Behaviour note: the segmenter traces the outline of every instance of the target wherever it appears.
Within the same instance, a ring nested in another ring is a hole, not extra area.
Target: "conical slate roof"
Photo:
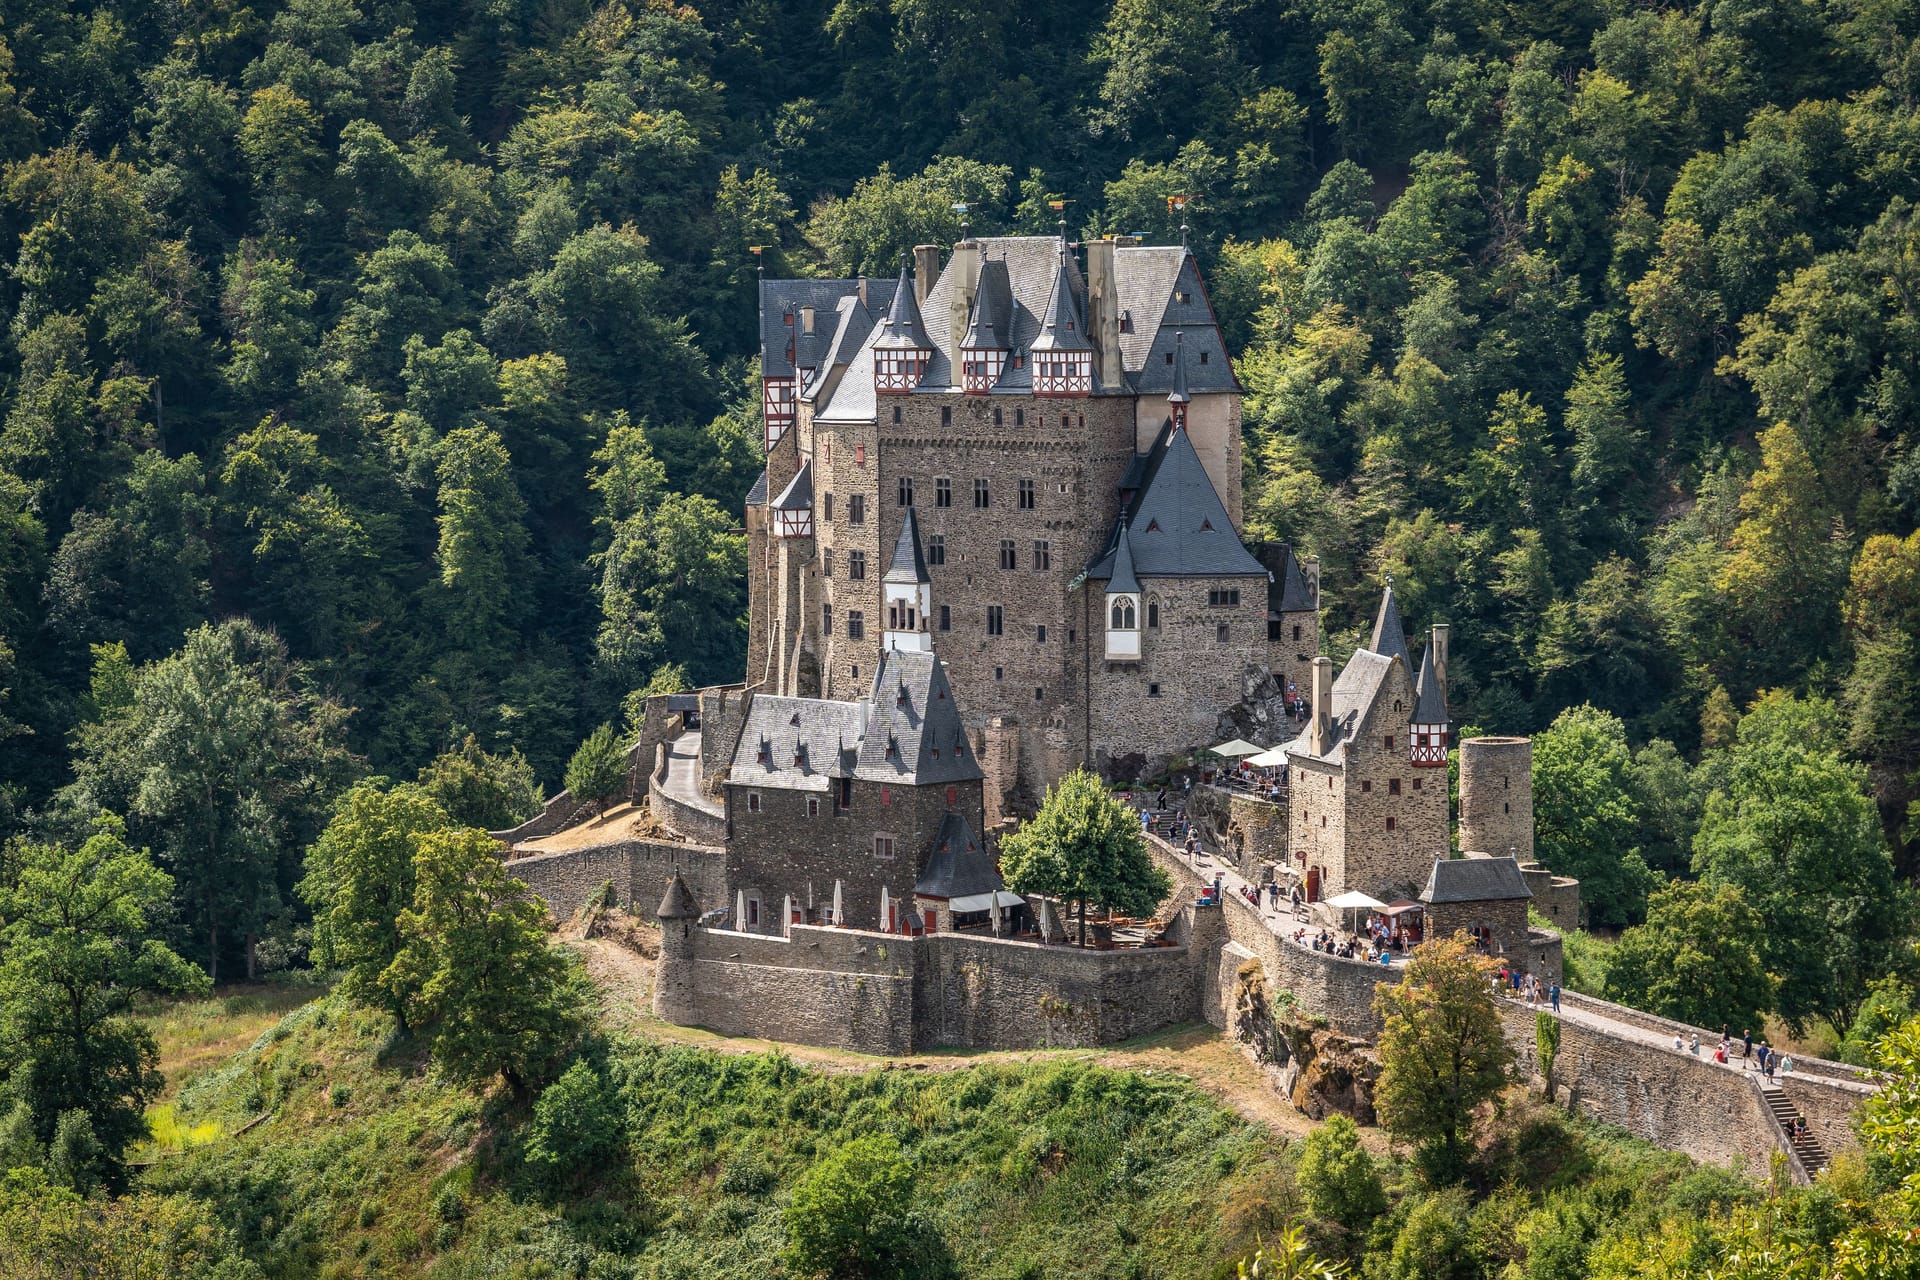
[[[813,492],[811,472],[811,459],[804,462],[793,478],[772,505],[775,510],[810,510],[813,506]]]
[[[908,507],[893,551],[892,558],[882,581],[888,583],[922,584],[930,581],[917,530],[917,521],[914,508]]]
[[[1004,260],[990,260],[981,265],[968,327],[961,344],[963,349],[1004,351],[1010,347],[1013,303],[1007,264]]]
[[[1318,608],[1311,585],[1298,559],[1288,547],[1285,556],[1285,564],[1280,581],[1281,586],[1279,608],[1283,612],[1311,611]]]
[[[953,899],[991,892],[1004,888],[1004,882],[966,819],[957,812],[949,812],[945,816],[923,873],[914,887],[915,896],[945,899]]]
[[[1123,520],[1119,527],[1111,574],[1107,588],[1108,594],[1127,593],[1137,594],[1142,590],[1135,572],[1131,547],[1127,526]]]
[[[1175,338],[1174,367],[1173,383],[1167,399],[1169,404],[1185,404],[1191,401],[1188,386],[1184,340],[1184,332],[1176,332]]]
[[[1121,518],[1127,527],[1134,574],[1147,577],[1266,576],[1267,570],[1244,547],[1186,432],[1173,431],[1164,424],[1150,452],[1140,489]],[[1112,580],[1117,552],[1118,523],[1113,535],[1086,573],[1090,579]]]
[[[931,351],[933,345],[926,332],[917,302],[910,267],[910,260],[904,256],[891,308],[882,324],[882,332],[873,345],[877,347],[907,348]]]
[[[659,920],[686,919],[696,919],[700,914],[700,909],[692,894],[677,873],[672,876],[656,914]]]
[[[1450,724],[1445,694],[1436,667],[1434,646],[1430,645],[1424,650],[1415,689],[1415,706],[1411,722],[1418,724]]]
[[[1386,584],[1370,642],[1366,648],[1389,659],[1397,655],[1410,670],[1412,665],[1404,629],[1398,609],[1392,584],[1390,578]]]
[[[1047,311],[1041,318],[1043,322],[1042,332],[1032,342],[1033,350],[1072,351],[1091,351],[1092,347],[1084,333],[1079,308],[1071,286],[1068,251],[1063,242],[1059,251],[1059,262]]]

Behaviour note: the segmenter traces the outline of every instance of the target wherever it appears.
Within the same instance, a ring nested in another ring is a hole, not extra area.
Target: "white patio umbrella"
[[[836,878],[834,885],[832,905],[833,923],[837,926],[844,926],[842,892],[842,881]]]
[[[1328,900],[1327,905],[1344,913],[1359,910],[1385,910],[1386,904],[1358,890],[1351,890]]]
[[[1258,754],[1264,749],[1239,737],[1216,745],[1208,749],[1212,754],[1226,758],[1235,759]]]
[[[1287,766],[1288,756],[1283,748],[1276,747],[1261,752],[1246,759],[1245,764],[1257,768],[1273,768]]]
[[[880,899],[879,927],[883,932],[887,931],[890,912],[890,899],[888,889],[883,886]]]
[[[733,925],[734,931],[745,931],[746,925],[746,901],[743,889],[736,893],[736,900]]]

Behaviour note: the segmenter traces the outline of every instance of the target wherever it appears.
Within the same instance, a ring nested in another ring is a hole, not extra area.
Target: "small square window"
[[[1040,702],[1044,701],[1044,689],[1041,687],[1036,687],[1034,691],[1035,702]]]
[[[1396,796],[1401,794],[1400,778],[1389,779],[1388,786],[1389,795]]]
[[[1199,360],[1200,364],[1205,365],[1209,364],[1209,359],[1210,353],[1205,350],[1201,350]]]
[[[1418,792],[1423,790],[1423,780],[1419,778],[1414,778],[1411,783],[1412,790]]]
[[[761,809],[761,794],[757,791],[749,791],[747,798],[747,808],[750,813],[758,813]]]
[[[1222,645],[1230,644],[1230,625],[1225,622],[1221,622],[1216,625],[1216,643]]]
[[[1397,829],[1397,821],[1395,817],[1391,816],[1386,818],[1386,830],[1393,831]]]
[[[874,854],[877,860],[891,860],[894,856],[894,838],[890,836],[874,836]]]
[[[811,818],[819,816],[820,804],[818,797],[809,796],[807,800],[807,816]]]
[[[1004,679],[1004,668],[996,666],[994,669],[994,678],[997,683]]]
[[[1364,795],[1370,793],[1372,789],[1372,784],[1370,780],[1363,780],[1361,783],[1361,791]]]
[[[1394,750],[1394,739],[1393,735],[1384,735],[1383,740],[1384,750],[1389,751]]]
[[[1298,624],[1294,624],[1292,628],[1292,638],[1296,643],[1302,639],[1302,627]]]
[[[1148,696],[1157,698],[1161,696],[1161,688],[1158,682],[1153,682],[1148,684]]]

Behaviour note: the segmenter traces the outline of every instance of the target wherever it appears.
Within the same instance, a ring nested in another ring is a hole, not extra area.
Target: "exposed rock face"
[[[1233,1034],[1278,1089],[1301,1112],[1317,1120],[1339,1112],[1367,1125],[1376,1122],[1372,1093],[1381,1067],[1368,1042],[1313,1024],[1284,992],[1270,999],[1259,962],[1250,961],[1238,970]]]
[[[1237,736],[1260,745],[1271,745],[1294,738],[1300,728],[1286,713],[1284,687],[1265,668],[1250,666],[1243,670],[1240,701],[1220,714],[1216,727],[1216,742]]]

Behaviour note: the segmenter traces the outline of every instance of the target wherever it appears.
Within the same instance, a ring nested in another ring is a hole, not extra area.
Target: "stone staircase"
[[[1796,1182],[1808,1182],[1829,1164],[1829,1157],[1818,1139],[1809,1131],[1793,1136],[1793,1122],[1802,1118],[1779,1083],[1757,1072],[1750,1076],[1774,1124],[1776,1139],[1790,1154],[1797,1168]]]

